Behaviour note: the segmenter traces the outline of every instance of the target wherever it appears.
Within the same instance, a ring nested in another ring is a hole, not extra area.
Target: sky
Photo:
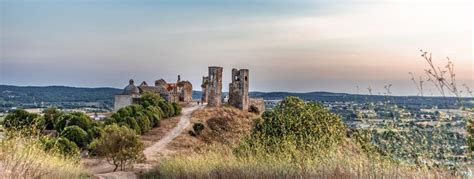
[[[418,91],[412,81],[409,72],[426,79],[424,69],[428,67],[421,56],[420,49],[432,52],[435,64],[444,68],[448,56],[454,62],[458,84],[466,84],[474,89],[473,24],[473,3],[468,0],[317,0],[307,1],[285,0],[206,0],[202,1],[186,0],[155,1],[149,0],[0,0],[0,84],[28,86],[40,86],[59,85],[83,87],[125,87],[131,77],[138,83],[146,81],[150,84],[161,78],[173,83],[180,74],[183,80],[190,80],[196,90],[200,90],[202,76],[207,76],[207,66],[224,66],[223,81],[223,91],[228,90],[232,68],[245,68],[250,70],[250,91],[290,91],[294,92],[325,91],[367,94],[369,86],[376,93],[385,93],[384,86],[392,83],[391,92],[396,95],[417,95]],[[425,95],[439,94],[426,83]]]

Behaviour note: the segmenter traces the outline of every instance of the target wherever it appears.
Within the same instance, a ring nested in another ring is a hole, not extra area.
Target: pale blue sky
[[[385,0],[375,1],[348,0],[332,1],[296,1],[284,0],[214,1],[90,0],[55,1],[23,0],[0,0],[0,44],[0,84],[25,85],[59,85],[97,87],[123,87],[131,77],[138,82],[145,80],[150,83],[156,79],[162,78],[173,82],[178,74],[193,83],[195,90],[199,90],[201,79],[206,74],[208,65],[219,65],[224,67],[224,91],[229,86],[231,67],[250,69],[251,90],[264,91],[327,91],[355,93],[358,85],[362,94],[368,85],[381,92],[385,84],[393,84],[394,94],[416,94],[416,88],[412,85],[408,71],[423,76],[424,63],[419,56],[419,48],[432,51],[438,64],[445,63],[445,56],[450,56],[457,65],[459,84],[466,83],[474,88],[474,76],[472,36],[473,4],[468,1]]]

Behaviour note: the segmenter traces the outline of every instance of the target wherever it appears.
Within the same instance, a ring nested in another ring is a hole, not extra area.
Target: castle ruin
[[[135,86],[134,80],[129,80],[129,85],[125,87],[123,93],[115,95],[114,109],[116,111],[119,109],[139,102],[141,95],[146,92],[150,92],[158,94],[164,99],[170,102],[182,102],[187,103],[192,102],[192,94],[193,90],[192,85],[189,81],[182,81],[179,74],[176,83],[168,83],[163,79],[156,80],[154,86],[149,86],[144,80],[139,86]]]
[[[232,81],[229,85],[228,101],[227,102],[229,105],[235,107],[244,111],[250,111],[251,106],[255,108],[260,112],[263,112],[265,109],[265,104],[263,98],[249,98],[249,69],[232,69]],[[212,107],[220,107],[224,103],[222,97],[222,77],[223,67],[210,66],[209,69],[209,76],[203,78],[201,88],[202,86],[202,92],[201,103],[207,103],[207,106]]]
[[[249,70],[247,69],[242,69],[238,70],[234,68],[233,70],[232,68],[232,81],[229,85],[229,99],[228,101],[229,105],[233,106],[242,110],[248,111],[249,109]]]
[[[209,107],[220,107],[222,104],[222,77],[223,67],[212,66],[208,68],[208,75],[207,80],[203,81],[204,82],[208,82],[203,86],[206,86],[204,92],[203,90],[204,97]],[[206,77],[202,78],[205,79]]]
[[[201,88],[202,86],[202,93],[201,102],[203,103],[207,103],[208,101],[208,85],[209,77],[203,77],[202,83]]]

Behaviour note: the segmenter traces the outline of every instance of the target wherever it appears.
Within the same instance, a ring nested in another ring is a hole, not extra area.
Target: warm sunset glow
[[[199,4],[193,1],[153,1],[141,0],[133,4],[125,1],[51,1],[47,2],[6,0],[1,2],[0,84],[31,85],[45,85],[104,86],[123,87],[129,78],[145,79],[151,81],[158,78],[174,79],[177,73],[197,84],[208,65],[221,65],[227,70],[232,67],[249,68],[253,74],[251,91],[317,91],[356,92],[356,86],[370,86],[382,91],[385,84],[392,84],[395,94],[416,94],[416,89],[412,86],[408,72],[423,76],[424,61],[420,57],[419,49],[431,51],[437,64],[443,65],[448,55],[456,63],[458,82],[474,86],[473,41],[473,7],[471,1],[392,0],[380,1],[308,1],[298,2],[282,0],[268,2],[252,1],[236,2],[206,1]],[[230,77],[224,76],[224,83],[228,83]]]

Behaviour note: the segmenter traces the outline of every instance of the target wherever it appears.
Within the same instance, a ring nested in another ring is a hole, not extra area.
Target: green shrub
[[[114,172],[118,169],[118,166],[122,170],[129,165],[144,159],[143,150],[143,144],[140,137],[131,129],[125,126],[118,126],[117,124],[113,124],[105,127],[105,135],[102,137],[94,140],[90,145],[93,153],[99,156],[103,157],[111,164],[115,166]]]
[[[79,157],[80,151],[77,145],[73,142],[64,137],[55,138],[45,137],[41,140],[45,150],[48,151],[54,150],[58,150],[62,155],[70,157]]]
[[[63,115],[61,111],[54,107],[50,107],[52,108],[47,108],[47,109],[43,111],[44,116],[45,120],[45,128],[48,130],[50,130],[54,129],[56,124],[59,120],[62,115]]]
[[[173,107],[169,102],[165,101],[160,101],[158,105],[161,110],[163,111],[165,119],[166,118],[173,117],[175,114],[174,108]]]
[[[163,112],[162,111],[159,107],[153,106],[149,106],[148,108],[147,106],[145,113],[148,117],[149,118],[153,128],[159,126],[160,120],[161,122]]]
[[[135,118],[137,122],[137,123],[140,127],[140,129],[141,133],[139,134],[143,134],[145,133],[151,129],[153,125],[151,123],[148,117],[149,116],[144,115],[140,115]]]
[[[177,103],[173,102],[172,104],[174,112],[174,116],[180,115],[182,110],[181,106]]]
[[[252,105],[249,107],[249,112],[256,113],[254,114],[259,114],[260,112],[260,111],[256,106]]]
[[[141,96],[140,103],[141,105],[146,108],[150,106],[158,106],[161,101],[165,101],[161,96],[155,93],[150,92],[146,92]]]
[[[62,132],[60,136],[65,138],[75,143],[78,147],[83,148],[87,146],[88,144],[88,135],[86,131],[85,131],[81,128],[79,126],[73,125],[74,126],[69,126],[65,128]]]
[[[204,124],[200,123],[194,123],[193,126],[193,133],[192,131],[191,135],[196,136],[201,134],[205,127]]]
[[[257,119],[253,130],[251,136],[247,138],[243,144],[235,151],[240,152],[245,152],[254,150],[252,146],[259,146],[261,150],[257,152],[274,153],[292,151],[287,148],[295,148],[299,151],[310,152],[317,154],[322,151],[329,151],[334,149],[343,139],[346,135],[346,131],[345,126],[338,116],[330,112],[321,105],[314,103],[306,103],[301,99],[294,97],[287,97],[272,110],[264,112],[261,119]]]
[[[61,116],[57,123],[56,124],[55,129],[59,132],[63,131],[66,127],[75,125],[86,131],[87,131],[92,123],[92,121],[88,116],[83,113],[77,112],[73,112],[75,113],[69,113]]]
[[[96,126],[91,127],[88,131],[87,130],[88,136],[89,141],[92,141],[94,139],[99,138],[103,136],[104,136],[105,130],[104,132],[103,128]]]
[[[22,109],[17,109],[7,115],[4,119],[2,123],[3,127],[8,131],[20,131],[18,130],[24,131],[24,135],[29,135],[37,132],[39,132],[35,130],[40,130],[44,129],[45,125],[45,123],[44,118],[36,114],[32,113],[30,113]]]

